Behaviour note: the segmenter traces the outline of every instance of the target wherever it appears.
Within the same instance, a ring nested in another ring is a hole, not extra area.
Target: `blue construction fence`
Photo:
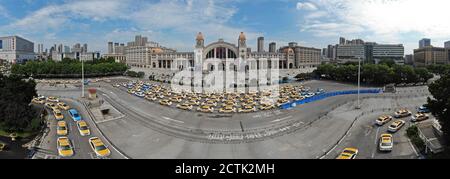
[[[288,103],[281,106],[279,107],[282,109],[287,109],[300,105],[317,101],[322,100],[326,98],[343,95],[351,95],[358,94],[358,90],[350,90],[346,91],[342,91],[328,92],[322,94],[316,95],[312,97],[301,100]],[[380,89],[362,89],[364,90],[360,90],[360,94],[378,94],[382,92],[382,90]]]

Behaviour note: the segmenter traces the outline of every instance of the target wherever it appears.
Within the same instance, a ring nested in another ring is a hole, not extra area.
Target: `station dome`
[[[246,40],[246,36],[245,36],[244,32],[241,32],[239,38],[239,40]]]
[[[199,32],[197,35],[196,40],[204,40],[204,36],[203,36],[202,32]]]

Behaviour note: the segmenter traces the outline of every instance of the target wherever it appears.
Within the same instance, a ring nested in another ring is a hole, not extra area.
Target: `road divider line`
[[[374,144],[377,145],[379,133],[381,127],[378,127],[375,137],[375,141]]]
[[[180,123],[184,124],[183,123],[185,122],[177,120],[173,119],[172,119],[168,117],[163,116],[164,119],[175,122]]]
[[[292,118],[292,116],[287,116],[289,117],[286,117],[278,119],[272,121],[272,123],[278,122]]]

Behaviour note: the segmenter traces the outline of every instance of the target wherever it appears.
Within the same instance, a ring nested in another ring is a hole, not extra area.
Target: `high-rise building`
[[[414,55],[410,54],[409,55],[405,55],[405,64],[408,65],[414,65]]]
[[[43,44],[38,44],[38,48],[37,46],[38,50],[37,48],[37,53],[40,54],[44,53],[43,48]]]
[[[113,46],[113,42],[108,42],[108,54],[112,54],[114,53],[113,49],[114,50]]]
[[[64,46],[64,48],[63,52],[66,53],[70,53],[70,47],[68,46]]]
[[[431,46],[431,39],[425,38],[419,41],[419,48],[422,48]]]
[[[339,44],[340,45],[345,45],[346,43],[346,39],[344,37],[340,37]]]
[[[445,41],[444,48],[450,48],[450,41],[447,41],[446,43]]]
[[[401,44],[374,44],[373,46],[372,57],[376,62],[380,60],[387,59],[393,60],[398,64],[404,64],[404,46]]]
[[[340,60],[346,62],[344,61],[360,60],[358,59],[364,60],[366,59],[365,46],[360,44],[347,44],[345,45],[339,45],[337,48],[337,58]]]
[[[88,52],[88,46],[86,43],[84,45],[83,43],[82,52]]]
[[[414,52],[414,64],[417,66],[424,66],[440,64],[449,64],[450,53],[450,49],[448,48],[444,48],[428,46],[423,48],[415,49]]]
[[[10,36],[6,37],[0,37],[0,60],[4,60],[9,62],[10,63],[22,63],[25,61],[30,60],[34,60],[35,58],[34,47],[34,43],[18,36]]]
[[[258,46],[257,44],[257,48],[258,52],[264,52],[264,37],[258,37],[257,42]]]
[[[60,53],[62,53],[64,49],[63,48],[63,44],[59,44],[57,48],[57,52]]]
[[[273,42],[269,44],[269,52],[274,53],[276,52],[276,44],[277,43]]]

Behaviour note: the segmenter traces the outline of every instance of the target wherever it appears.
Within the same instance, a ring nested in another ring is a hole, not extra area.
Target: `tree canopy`
[[[30,126],[33,119],[36,115],[29,105],[33,97],[37,95],[35,87],[36,83],[32,80],[24,80],[20,77],[15,75],[8,76],[3,76],[0,74],[0,127],[4,130],[11,132],[20,132],[24,130]]]
[[[450,75],[445,75],[440,78],[440,79],[429,85],[429,90],[433,97],[434,98],[428,98],[428,106],[432,112],[434,116],[438,119],[442,127],[442,130],[444,134],[444,138],[446,139],[448,145],[450,141],[450,109],[449,111],[450,105]]]
[[[82,65],[80,61],[66,58],[60,62],[56,62],[51,60],[47,61],[30,61],[25,64],[17,64],[13,65],[11,70],[13,74],[21,75],[27,77],[31,76],[35,78],[46,77],[80,77],[82,70]],[[124,73],[128,68],[125,64],[119,63],[115,63],[113,59],[110,58],[106,59],[100,58],[102,59],[96,59],[92,61],[86,61],[84,65],[85,75],[88,76],[99,76],[120,75]]]
[[[434,76],[425,68],[414,68],[410,66],[399,65],[393,64],[386,62],[379,64],[368,64],[362,65],[361,70],[361,80],[363,83],[377,85],[384,85],[392,83],[400,84],[401,83],[413,83],[426,82]],[[358,65],[347,63],[349,64],[338,65],[330,64],[320,65],[314,73],[315,73],[317,77],[333,80],[347,82],[357,82],[358,78]]]

